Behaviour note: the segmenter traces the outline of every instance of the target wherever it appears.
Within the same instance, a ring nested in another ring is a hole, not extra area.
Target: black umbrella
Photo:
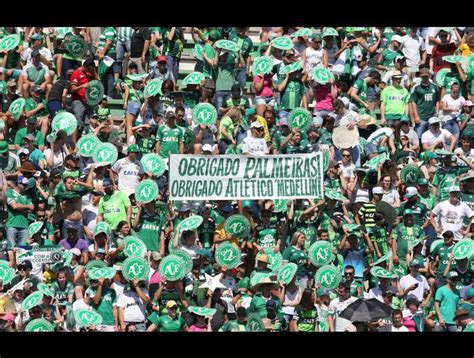
[[[376,210],[383,213],[387,222],[390,224],[392,224],[396,221],[397,217],[397,215],[396,211],[391,205],[384,201],[381,201],[376,204]]]
[[[347,319],[354,322],[367,322],[374,321],[380,319],[389,317],[391,315],[392,309],[389,305],[385,304],[374,298],[372,299],[359,299],[351,304],[343,311],[341,313],[339,317]]]

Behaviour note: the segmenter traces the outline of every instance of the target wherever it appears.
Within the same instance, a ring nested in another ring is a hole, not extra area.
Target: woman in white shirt
[[[63,137],[58,134],[64,131],[59,131],[57,135],[52,137],[50,143],[50,148],[45,149],[44,154],[45,159],[49,170],[56,168],[63,167],[65,162],[65,158],[70,152],[65,143]]]
[[[400,207],[400,196],[397,190],[393,189],[392,184],[392,180],[390,176],[388,175],[384,175],[386,176],[383,176],[380,184],[384,192],[382,199],[382,201],[384,201],[391,205],[392,207],[396,208]]]
[[[243,141],[242,153],[245,154],[263,156],[269,152],[265,139],[263,137],[264,133],[262,125],[256,121],[251,123],[251,135],[246,137]]]
[[[457,120],[458,115],[461,114],[462,110],[466,103],[466,99],[460,94],[460,87],[458,83],[453,83],[451,87],[451,93],[444,96],[441,101],[442,105],[442,112],[444,119],[443,129],[446,129],[456,137],[456,141],[459,137],[460,133],[459,125]]]
[[[323,48],[321,35],[318,33],[313,33],[311,37],[311,41],[309,42],[309,46],[303,51],[302,55],[303,65],[305,70],[307,74],[314,68],[320,66],[327,68],[328,66],[328,55],[327,50]]]

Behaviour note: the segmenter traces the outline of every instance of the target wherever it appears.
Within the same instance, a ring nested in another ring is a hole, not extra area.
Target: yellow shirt
[[[459,47],[459,52],[461,56],[466,57],[470,56],[473,52],[471,48],[466,44],[464,44]]]
[[[265,119],[263,117],[256,115],[256,120],[261,124],[264,129],[264,138],[267,143],[271,141],[271,140],[267,123]]]
[[[221,222],[216,228],[215,233],[216,233],[222,238],[226,236],[226,233],[224,229],[224,223],[226,222]],[[233,238],[227,241],[229,242],[238,248],[239,248],[239,242],[238,238]]]

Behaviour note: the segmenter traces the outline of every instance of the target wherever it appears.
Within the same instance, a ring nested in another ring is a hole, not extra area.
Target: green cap
[[[413,215],[413,211],[410,209],[405,209],[403,212],[403,216],[409,215]]]
[[[245,208],[249,208],[253,207],[253,202],[250,200],[244,200],[242,204],[242,207]]]
[[[238,284],[238,288],[245,289],[249,289],[250,285],[250,279],[249,277],[245,277],[241,279]]]
[[[2,154],[8,151],[8,143],[5,141],[0,141],[0,154]]]
[[[317,32],[316,32],[312,34],[310,38],[311,38],[311,40],[319,39],[323,38],[322,37],[321,33]]]
[[[425,178],[419,178],[417,182],[418,185],[429,185],[429,181]]]
[[[412,259],[409,264],[410,267],[419,266],[420,266],[420,264],[419,260],[415,259]]]
[[[325,295],[329,295],[329,293],[327,289],[323,288],[319,288],[316,293],[318,297],[320,297]]]
[[[132,144],[128,146],[127,151],[129,153],[136,152],[134,153],[139,153],[140,151],[140,149],[138,145],[136,144]]]

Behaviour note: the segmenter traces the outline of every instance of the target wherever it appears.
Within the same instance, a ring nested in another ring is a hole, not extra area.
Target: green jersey
[[[280,95],[280,99],[281,101],[280,105],[280,109],[285,110],[291,110],[301,106],[301,102],[304,95],[305,97],[306,90],[303,84],[300,80],[295,79],[288,81],[286,87]]]
[[[248,36],[242,37],[238,36],[234,36],[231,40],[237,43],[237,44],[240,48],[240,53],[241,53],[244,60],[245,61],[246,61],[253,49],[253,43],[250,37]],[[246,68],[246,66],[245,65],[240,68]]]
[[[427,196],[425,197],[420,194],[418,194],[418,196],[421,202],[426,205],[427,209],[430,211],[436,206],[437,202],[437,200],[435,196],[429,192]]]
[[[213,245],[214,241],[213,241],[216,228],[216,224],[215,224],[214,220],[210,219],[211,220],[205,220],[199,227],[197,231],[198,231],[199,235],[199,240],[201,243],[203,248],[210,249]]]
[[[31,199],[27,196],[21,194],[10,188],[6,192],[8,217],[7,222],[7,227],[22,229],[27,229],[29,225],[28,220],[28,215],[26,211],[20,210],[16,210],[11,207],[11,205],[14,201],[17,204],[27,205],[31,205],[32,203]]]
[[[156,145],[156,140],[154,136],[149,137],[145,137],[139,136],[138,135],[136,144],[139,146],[140,151],[142,154],[153,153]]]
[[[185,320],[181,316],[177,316],[173,318],[167,314],[159,317],[156,315],[152,315],[148,318],[157,328],[158,332],[181,332],[185,326]]]
[[[168,40],[168,35],[172,28],[161,28],[161,32],[163,40],[163,47],[162,54],[166,56],[171,56],[175,58],[180,58],[184,47],[182,36],[182,29],[177,26],[173,38],[170,40]]]
[[[306,309],[305,309],[301,307],[297,307],[296,309],[297,317],[297,321],[298,331],[301,332],[314,332],[317,323],[317,319],[318,317],[316,308]]]
[[[5,238],[1,240],[0,241],[0,260],[2,260],[9,261],[8,252],[13,250],[13,245],[10,241]]]
[[[216,76],[216,91],[230,91],[235,82],[235,67],[238,62],[238,58],[234,53],[230,52],[228,57],[225,63],[218,62],[217,72]]]
[[[276,225],[272,224],[266,225],[260,224],[255,228],[257,244],[264,249],[272,249],[276,246],[277,242],[277,229]]]
[[[408,246],[409,242],[415,240],[423,235],[423,229],[418,225],[414,225],[410,227],[407,226],[403,223],[399,223],[395,228],[393,232],[393,237],[395,241],[396,239],[397,245],[397,249],[396,253],[400,261],[406,261],[406,256],[408,252]]]
[[[438,276],[443,276],[444,271],[449,262],[449,256],[453,249],[454,245],[454,244],[448,247],[444,243],[435,248],[431,253],[432,258],[435,259],[438,257],[438,262],[436,266],[435,271],[436,272]]]
[[[122,221],[127,221],[127,211],[131,204],[130,200],[126,193],[121,191],[116,191],[111,195],[106,195],[100,200],[98,208],[98,214],[103,216],[103,220],[107,222],[111,227],[114,231],[116,229],[118,224]]]
[[[248,313],[254,313],[258,314],[261,318],[266,318],[267,316],[267,311],[266,304],[268,300],[272,299],[276,303],[276,307],[275,311],[277,312],[277,316],[282,309],[282,305],[278,297],[274,296],[270,297],[272,298],[267,299],[263,297],[261,293],[258,293],[253,296],[250,305],[248,309]]]
[[[393,69],[395,68],[395,58],[398,56],[403,56],[401,52],[395,51],[394,51],[389,47],[385,49],[384,49],[381,54],[379,58],[378,64]]]
[[[388,241],[389,231],[387,227],[385,226],[381,226],[375,225],[371,231],[370,237],[372,241],[372,242],[376,242],[379,250],[382,256],[388,253],[389,252]]]
[[[107,39],[111,41],[111,45],[109,47],[108,52],[104,55],[108,55],[113,54],[116,52],[116,45],[117,33],[114,27],[106,27],[99,39],[99,42],[97,46],[98,49],[102,49],[105,48],[106,43]]]
[[[15,136],[14,144],[18,145],[21,147],[25,146],[24,145],[24,141],[23,141],[27,134],[29,134],[26,127],[25,127],[18,130]],[[44,146],[44,139],[43,135],[40,130],[35,130],[32,134],[35,138],[34,142],[34,146],[37,148],[40,146]]]
[[[428,217],[428,209],[424,203],[419,200],[417,200],[415,204],[412,205],[407,202],[403,202],[400,207],[399,212],[401,214],[407,209],[411,209],[413,212],[413,216],[415,224],[421,226],[423,225]]]
[[[474,208],[474,193],[462,192],[461,193],[461,200],[467,204],[471,209],[472,211]]]
[[[405,108],[409,101],[410,97],[409,92],[404,88],[397,88],[393,86],[388,86],[382,91],[381,96],[381,100],[385,105],[385,118],[388,120],[400,119],[401,116],[405,114]]]
[[[417,113],[422,120],[427,120],[431,117],[435,116],[436,112],[436,104],[439,100],[440,92],[438,86],[430,82],[427,86],[422,83],[417,85],[412,89],[410,99],[416,106]]]
[[[51,286],[51,288],[54,292],[55,296],[54,297],[59,301],[67,301],[69,296],[74,294],[74,287],[72,283],[70,282],[66,282],[66,284],[63,288],[59,285],[58,281],[54,281]]]
[[[96,289],[90,287],[86,290],[86,294],[90,299],[90,305],[93,309],[95,311],[101,315],[102,319],[102,325],[113,326],[115,325],[115,321],[113,313],[113,307],[117,302],[117,298],[115,290],[105,287],[102,288],[102,292],[100,301],[98,305],[93,302],[93,298],[96,293]]]
[[[132,27],[119,27],[117,33],[117,39],[120,41],[125,42],[131,40],[132,37],[135,31]]]
[[[299,249],[294,246],[289,246],[284,250],[282,255],[284,260],[286,260],[289,262],[294,263],[298,266],[297,273],[299,275],[305,275],[307,271],[306,264],[307,260],[307,256],[304,250],[303,249]]]
[[[353,88],[357,90],[357,94],[361,100],[365,102],[367,98],[368,87],[364,79],[357,79],[352,86]],[[357,101],[354,101],[355,105],[360,109],[365,108],[362,104]]]
[[[360,209],[358,214],[363,218],[363,222],[365,227],[368,229],[374,228],[375,224],[374,216],[377,210],[375,204],[371,203],[364,203]]]
[[[440,202],[448,199],[449,195],[448,191],[451,186],[455,185],[457,181],[457,177],[463,174],[468,172],[467,166],[461,167],[444,167],[444,166],[436,171],[432,182],[433,186],[438,187],[438,201]]]
[[[143,241],[146,246],[148,251],[160,251],[160,239],[161,231],[165,221],[165,219],[163,215],[157,212],[153,214],[148,214],[143,208],[142,211],[139,222],[139,230],[138,235],[139,239]]]
[[[160,156],[164,158],[169,158],[170,154],[179,154],[179,143],[184,142],[183,131],[178,127],[171,128],[166,124],[162,124],[158,129],[156,135],[157,139],[160,143]]]
[[[440,310],[443,320],[448,324],[455,324],[454,318],[456,310],[460,300],[460,292],[456,289],[452,290],[448,288],[448,284],[439,288],[436,292],[435,299],[440,305]]]

